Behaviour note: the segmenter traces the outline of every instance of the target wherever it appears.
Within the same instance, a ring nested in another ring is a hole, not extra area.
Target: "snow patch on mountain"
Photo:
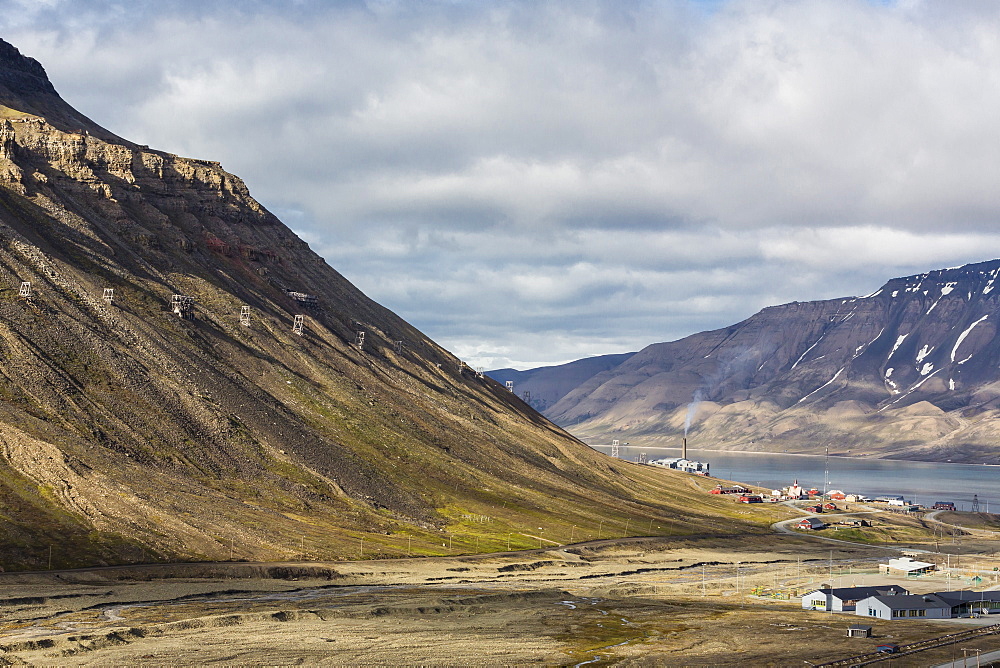
[[[791,369],[795,369],[796,367],[803,359],[823,338],[822,336],[815,342],[805,351],[800,356],[792,366]]]
[[[877,412],[881,412],[902,400],[917,390],[928,380],[941,371],[939,370],[934,371],[915,384],[905,393],[898,397],[888,404],[880,408]]]
[[[836,380],[846,367],[842,367],[831,379],[815,390],[811,392],[807,395],[800,399],[797,403],[801,403],[821,390],[828,386]]]
[[[897,340],[892,349],[888,357],[891,358],[892,356],[900,346],[909,334],[903,334],[898,336]]]
[[[973,329],[982,322],[987,319],[989,314],[983,316],[973,323],[964,331],[958,337],[952,349],[950,357],[952,362],[954,362],[956,357],[957,352],[961,344]],[[967,358],[958,364],[962,364],[970,358]]]

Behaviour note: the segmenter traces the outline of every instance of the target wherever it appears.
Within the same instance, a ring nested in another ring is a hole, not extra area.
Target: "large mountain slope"
[[[997,323],[1000,318],[1000,259],[891,280],[878,291],[865,297],[788,304],[767,308],[739,324],[670,342],[651,345],[616,367],[590,378],[549,409],[547,415],[579,436],[596,442],[625,436],[633,442],[675,444],[689,421],[692,445],[700,447],[814,452],[830,446],[832,452],[937,460],[1000,463],[1000,340]]]
[[[38,63],[0,42],[0,567],[58,566],[170,558],[275,559],[423,553],[537,545],[535,533],[560,542],[647,518],[668,531],[700,531],[718,520],[695,514],[679,521],[672,477],[602,457],[560,430],[495,382],[474,372],[405,322],[358,291],[248,194],[245,184],[213,162],[183,158],[127,142],[102,129],[61,100]],[[187,318],[172,312],[174,294],[194,299]],[[295,316],[304,316],[301,335],[292,331]]]

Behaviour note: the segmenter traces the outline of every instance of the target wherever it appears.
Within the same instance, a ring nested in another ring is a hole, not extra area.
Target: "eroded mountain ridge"
[[[653,478],[598,455],[537,414],[497,383],[476,373],[396,315],[367,298],[251,197],[242,181],[211,161],[183,158],[119,139],[69,107],[55,92],[39,64],[0,41],[0,499],[0,568],[37,566],[54,544],[56,566],[171,558],[287,559],[365,554],[391,556],[439,550],[447,529],[449,549],[482,550],[536,540],[521,533],[543,511],[560,515],[560,531],[596,525],[629,504],[666,528],[681,526]],[[174,294],[189,299],[191,313],[173,313]]]

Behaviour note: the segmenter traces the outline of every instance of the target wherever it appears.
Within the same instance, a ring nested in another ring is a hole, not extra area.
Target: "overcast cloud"
[[[350,2],[87,2],[79,0],[0,0],[0,36],[42,62],[62,97],[108,129],[135,141],[191,157],[214,159],[245,179],[254,194],[359,287],[475,366],[523,368],[632,349],[736,322],[771,304],[869,293],[893,276],[1000,257],[1000,4],[989,0],[616,1],[492,2],[375,0]]]

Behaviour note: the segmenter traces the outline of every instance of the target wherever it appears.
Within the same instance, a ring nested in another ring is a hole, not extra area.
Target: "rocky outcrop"
[[[0,39],[0,84],[6,91],[7,95],[34,96],[40,95],[57,96],[56,91],[49,81],[42,65],[35,59],[22,55],[15,47]]]
[[[1000,451],[995,446],[1000,429],[994,426],[1000,402],[1000,341],[998,334],[1000,259],[892,280],[870,296],[772,306],[739,324],[672,342],[651,345],[620,365],[586,381],[546,412],[552,419],[585,437],[601,440],[623,436],[674,443],[687,425],[692,429],[692,442],[704,447],[808,451],[832,447],[835,451],[957,461],[1000,462]],[[927,407],[914,413],[914,405]]]

